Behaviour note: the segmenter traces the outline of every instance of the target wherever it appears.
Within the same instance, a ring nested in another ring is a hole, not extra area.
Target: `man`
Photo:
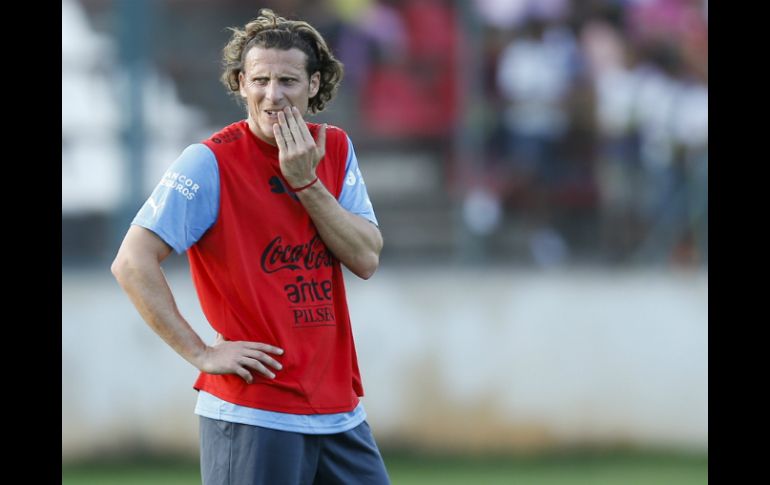
[[[303,115],[320,111],[331,100],[342,77],[342,66],[332,55],[320,34],[306,22],[286,20],[265,9],[242,30],[236,29],[224,50],[224,85],[244,101],[248,119],[229,125],[203,142],[189,146],[173,164],[135,218],[112,265],[113,273],[149,326],[181,356],[202,371],[194,386],[199,392],[195,413],[200,416],[201,470],[204,484],[389,483],[384,464],[370,431],[359,398],[363,393],[350,323],[340,262],[361,278],[368,279],[377,269],[383,240],[348,136],[340,128],[304,122]],[[179,312],[159,264],[174,250],[188,254],[193,280],[204,313],[218,335],[213,346],[203,342]]]

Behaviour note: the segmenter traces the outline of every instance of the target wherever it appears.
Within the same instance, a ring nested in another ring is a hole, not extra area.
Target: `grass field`
[[[467,485],[486,484],[559,485],[691,485],[708,483],[708,456],[635,454],[623,453],[573,454],[531,458],[483,458],[420,456],[388,453],[384,456],[393,485]],[[197,462],[144,460],[136,462],[67,465],[62,467],[62,485],[200,485],[200,480]]]

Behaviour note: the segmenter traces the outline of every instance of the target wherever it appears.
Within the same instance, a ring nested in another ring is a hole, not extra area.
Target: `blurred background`
[[[317,26],[347,70],[338,95],[327,110],[309,120],[342,126],[353,141],[385,242],[379,272],[365,283],[346,273],[349,302],[365,389],[368,418],[397,483],[706,483],[708,428],[708,0],[292,0],[256,2],[227,0],[62,0],[62,455],[64,483],[94,483],[97,464],[133,457],[147,463],[169,456],[184,463],[160,483],[196,483],[197,418],[193,413],[196,370],[167,347],[142,321],[108,270],[129,223],[164,172],[184,148],[246,115],[219,82],[221,49],[230,37],[227,27],[241,27],[263,7]],[[164,266],[181,311],[205,340],[214,338],[195,297],[185,256],[172,255]],[[103,483],[152,483],[159,475],[135,478],[127,468]],[[570,470],[551,481],[543,477],[555,469]]]

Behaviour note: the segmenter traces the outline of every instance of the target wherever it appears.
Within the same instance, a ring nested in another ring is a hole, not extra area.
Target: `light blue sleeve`
[[[219,180],[218,167],[214,153],[204,144],[194,144],[187,147],[168,169],[148,199],[139,211],[132,223],[146,228],[154,232],[178,253],[182,253],[200,239],[216,220],[219,208]]]
[[[361,216],[367,219],[376,225],[378,224],[366,187],[353,147],[352,142],[348,136],[348,158],[346,162],[345,177],[342,190],[338,199],[341,206],[350,212]]]

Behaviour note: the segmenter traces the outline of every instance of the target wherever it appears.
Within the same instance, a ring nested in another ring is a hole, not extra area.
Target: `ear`
[[[248,97],[247,96],[245,90],[245,77],[243,73],[244,72],[240,72],[238,77],[239,81],[239,89],[240,95],[244,98]]]
[[[318,92],[320,87],[320,72],[317,71],[311,75],[309,85],[309,98],[313,98]]]

